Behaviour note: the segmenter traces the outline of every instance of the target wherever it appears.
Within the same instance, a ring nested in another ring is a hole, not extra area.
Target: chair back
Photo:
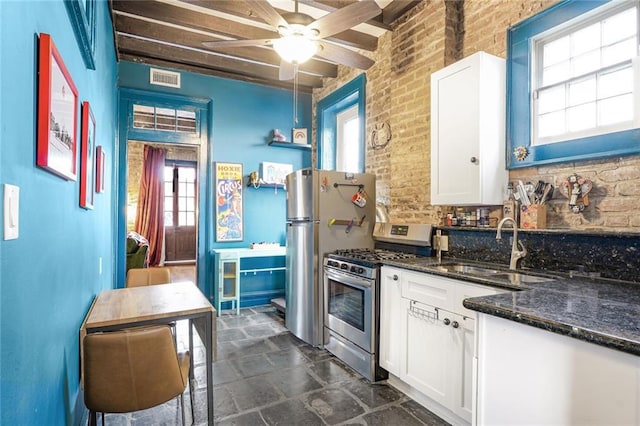
[[[87,408],[95,412],[120,413],[136,411],[153,407],[171,400],[183,392],[188,380],[189,354],[177,354],[169,326],[152,326],[109,332],[88,334],[83,338],[84,356],[83,372],[85,380],[85,392],[84,397]]]
[[[132,268],[127,272],[126,283],[126,287],[131,287],[146,286],[150,285],[171,283],[171,276],[170,269],[165,267],[155,267],[151,268]]]

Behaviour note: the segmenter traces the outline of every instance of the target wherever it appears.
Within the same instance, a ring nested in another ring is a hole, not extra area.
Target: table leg
[[[213,426],[214,422],[213,377],[213,323],[214,319],[211,311],[205,315],[204,336],[206,353],[205,357],[207,382],[207,397],[208,419],[208,424]]]

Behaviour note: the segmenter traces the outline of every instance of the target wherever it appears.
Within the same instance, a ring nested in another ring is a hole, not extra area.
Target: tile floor
[[[327,351],[314,348],[291,335],[284,326],[284,319],[272,307],[243,308],[239,316],[225,311],[218,319],[218,358],[214,365],[214,409],[216,425],[400,425],[447,425],[442,420],[400,392],[385,384],[371,384],[343,364]],[[118,426],[169,425],[181,425],[179,404],[175,400],[154,408],[127,414],[107,414],[105,424]],[[195,339],[195,425],[206,425],[206,399],[205,370],[202,345]],[[178,324],[179,345],[184,346],[188,342],[186,321]],[[188,392],[185,396],[187,425],[191,420]]]

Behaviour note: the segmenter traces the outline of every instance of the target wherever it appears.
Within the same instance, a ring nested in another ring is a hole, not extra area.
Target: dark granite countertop
[[[614,349],[640,356],[640,283],[554,273],[555,279],[551,281],[521,284],[516,284],[456,273],[455,274],[434,270],[434,266],[438,264],[434,257],[384,261],[385,265],[393,266],[501,288],[509,290],[496,295],[466,299],[463,303],[465,307],[486,314],[492,315]],[[482,263],[442,258],[442,264],[456,262],[482,265]],[[540,274],[540,271],[522,269],[517,272],[531,274]],[[506,265],[485,264],[482,266],[504,268]]]

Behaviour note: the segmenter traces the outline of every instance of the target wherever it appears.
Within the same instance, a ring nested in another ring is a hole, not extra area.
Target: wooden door
[[[165,222],[165,261],[169,262],[176,261],[188,261],[196,259],[197,236],[197,224],[195,210],[197,203],[197,167],[195,162],[172,162],[165,166],[165,198],[164,202]]]

